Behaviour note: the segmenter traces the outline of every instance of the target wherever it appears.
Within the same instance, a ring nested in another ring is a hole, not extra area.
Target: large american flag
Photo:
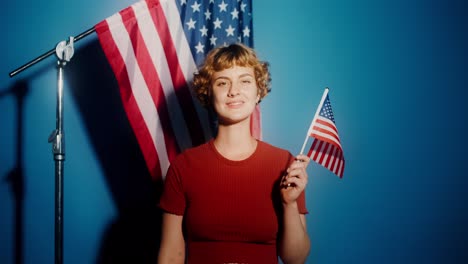
[[[113,15],[99,23],[95,27],[99,40],[118,82],[124,107],[141,149],[151,176],[156,179],[164,178],[171,160],[184,149],[204,143],[214,135],[213,117],[197,101],[188,87],[194,73],[208,52],[216,46],[239,42],[253,46],[251,0],[179,0],[147,0],[138,2]],[[252,117],[251,129],[254,137],[261,138],[260,113],[258,107]]]
[[[344,158],[343,151],[337,129],[335,123],[335,121],[328,93],[328,89],[326,89],[324,93],[316,115],[314,118],[308,131],[308,135],[315,138],[307,155],[313,160],[325,167],[341,178],[343,177],[345,161]]]

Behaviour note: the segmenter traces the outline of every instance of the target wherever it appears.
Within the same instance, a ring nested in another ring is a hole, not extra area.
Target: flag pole
[[[302,155],[304,151],[305,147],[310,136],[311,132],[312,129],[315,124],[316,120],[320,110],[322,107],[325,99],[328,93],[329,89],[330,88],[326,87],[323,94],[320,102],[317,109],[313,119],[307,133],[302,147],[300,153]]]

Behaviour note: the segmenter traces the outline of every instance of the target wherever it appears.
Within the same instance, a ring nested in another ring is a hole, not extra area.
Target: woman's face
[[[213,105],[215,110],[218,115],[218,120],[220,124],[224,124],[226,125],[238,123],[249,119],[256,105],[260,98],[258,94],[258,90],[256,82],[254,70],[250,67],[233,66],[233,67],[215,73],[211,84]]]

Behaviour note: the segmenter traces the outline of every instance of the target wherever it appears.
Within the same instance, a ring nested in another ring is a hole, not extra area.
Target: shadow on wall
[[[14,218],[13,220],[14,226],[13,248],[14,264],[23,264],[23,241],[24,225],[23,227],[24,219],[24,188],[23,159],[22,161],[23,153],[23,141],[22,141],[24,132],[23,127],[24,118],[23,114],[24,110],[24,99],[29,91],[29,87],[27,82],[23,80],[18,80],[11,88],[6,90],[0,94],[0,98],[7,95],[11,95],[15,97],[17,105],[17,120],[16,131],[15,164],[14,168],[9,172],[6,178],[6,182],[10,183],[14,202]]]
[[[80,111],[89,136],[105,175],[106,180],[118,211],[117,217],[105,232],[96,261],[98,263],[156,263],[160,237],[161,213],[157,207],[157,203],[162,187],[162,182],[153,180],[148,171],[134,134],[131,128],[123,107],[117,82],[97,39],[78,49],[79,56],[75,56],[66,67],[65,74],[66,86],[71,90],[72,96]]]

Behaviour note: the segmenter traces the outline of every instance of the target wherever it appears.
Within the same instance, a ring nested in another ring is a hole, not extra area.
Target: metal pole
[[[65,63],[60,60],[58,68],[58,78],[57,101],[57,118],[56,122],[58,142],[60,142],[60,146],[54,154],[56,178],[55,179],[55,186],[56,190],[55,197],[55,202],[56,206],[55,211],[55,254],[56,264],[60,264],[63,263],[63,175],[64,169],[63,165],[65,158],[64,140],[63,129],[63,74]]]
[[[74,38],[70,37],[69,42],[63,41],[57,44],[56,49],[56,54],[58,58],[57,93],[56,122],[56,128],[49,137],[49,142],[52,143],[52,148],[55,164],[55,241],[55,264],[63,264],[63,184],[65,154],[65,141],[63,129],[63,74],[65,65],[70,60],[74,53],[73,44]]]
[[[12,77],[44,59],[55,53],[56,53],[56,48],[55,48],[48,51],[34,59],[9,73],[9,76]],[[94,32],[95,32],[95,28],[93,27],[81,33],[75,37],[73,38],[75,42],[85,37]]]
[[[89,35],[95,31],[95,27],[93,27],[83,32],[75,37],[70,37],[68,42],[64,41],[58,43],[56,47],[41,55],[11,72],[8,76],[12,77],[55,53],[58,58],[57,91],[56,124],[56,128],[51,134],[48,141],[52,144],[52,148],[55,164],[55,247],[55,264],[63,264],[63,215],[64,209],[63,202],[64,198],[63,191],[64,182],[63,180],[64,172],[65,150],[65,145],[63,129],[63,71],[66,64],[72,58],[74,51],[73,43]]]

